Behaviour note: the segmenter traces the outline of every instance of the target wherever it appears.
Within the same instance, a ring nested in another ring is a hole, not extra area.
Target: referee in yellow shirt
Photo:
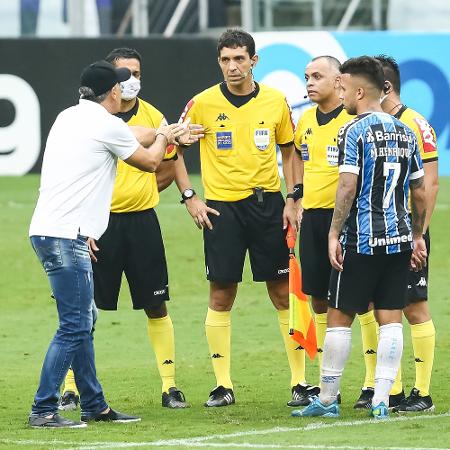
[[[173,324],[167,310],[166,303],[169,299],[168,278],[164,245],[157,216],[154,209],[159,202],[158,187],[160,191],[172,182],[174,175],[173,163],[176,156],[175,146],[170,146],[156,174],[144,172],[119,160],[112,199],[111,210],[108,228],[97,243],[98,248],[96,252],[97,262],[93,262],[94,280],[94,294],[96,306],[102,310],[116,310],[123,272],[126,276],[130,290],[134,310],[144,310],[148,318],[148,336],[154,351],[162,383],[162,406],[170,408],[183,408],[187,406],[184,395],[175,385],[175,352]],[[157,129],[165,119],[163,114],[150,104],[137,97],[140,87],[142,58],[136,50],[127,48],[117,48],[106,57],[107,61],[118,67],[126,67],[131,71],[132,77],[122,84],[122,97],[121,112],[116,114],[130,126],[138,126]],[[69,371],[60,405],[60,409],[73,409],[77,402],[77,393],[73,375]]]
[[[296,156],[294,160],[294,181],[303,182],[302,215],[299,244],[302,273],[303,291],[310,296],[316,324],[319,361],[321,367],[322,351],[327,325],[328,291],[331,268],[328,256],[328,234],[333,214],[338,178],[338,160],[337,135],[340,128],[353,118],[344,109],[339,98],[340,84],[340,62],[332,56],[317,56],[305,67],[305,77],[308,96],[316,105],[303,113],[297,125],[295,135]],[[355,404],[355,408],[369,408],[374,391],[374,384],[377,342],[377,327],[373,311],[358,315],[361,327],[366,374],[360,397]],[[302,382],[293,388],[293,398],[287,405],[292,406],[305,406],[309,404],[311,397],[320,393],[320,388],[306,383],[304,374]]]
[[[205,323],[206,334],[217,384],[204,405],[208,407],[226,406],[235,402],[230,370],[231,338],[231,311],[242,276],[245,257],[248,250],[254,281],[266,282],[268,294],[276,309],[291,369],[291,386],[299,382],[299,356],[296,343],[288,336],[288,253],[285,237],[288,222],[297,228],[297,212],[292,198],[287,198],[286,205],[280,190],[281,186],[276,155],[276,145],[280,145],[287,191],[292,195],[293,126],[288,105],[283,94],[277,90],[257,83],[252,77],[252,68],[258,63],[253,36],[241,30],[228,30],[220,36],[218,43],[218,62],[225,80],[195,96],[186,106],[182,119],[189,117],[205,127],[205,138],[200,141],[202,179],[207,205],[195,195],[185,169],[176,175],[176,181],[182,195],[182,199],[197,225],[204,229],[204,243],[206,274],[210,284],[209,306]]]
[[[416,372],[415,383],[409,396],[405,398],[401,377],[401,368],[399,369],[397,378],[392,388],[390,399],[390,406],[398,413],[421,412],[431,412],[435,408],[430,395],[430,385],[434,358],[435,342],[435,329],[428,305],[428,265],[418,272],[410,271],[407,298],[404,314],[410,324]],[[413,130],[416,136],[423,164],[427,203],[426,215],[424,227],[424,238],[427,245],[427,253],[430,254],[430,242],[429,225],[436,201],[438,190],[438,155],[435,131],[422,115],[403,104],[400,97],[400,71],[397,62],[391,57],[380,55],[376,57],[382,64],[386,81],[385,83],[383,100],[381,104],[384,111],[394,116]]]

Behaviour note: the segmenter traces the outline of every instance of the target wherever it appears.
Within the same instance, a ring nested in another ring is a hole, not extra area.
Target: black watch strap
[[[190,199],[197,194],[196,193],[193,188],[188,188],[183,191],[181,195],[182,197],[180,201],[180,203],[185,203],[185,201]]]

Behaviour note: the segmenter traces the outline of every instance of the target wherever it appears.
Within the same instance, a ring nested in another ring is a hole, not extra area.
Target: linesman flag
[[[302,290],[301,273],[300,267],[295,255],[296,232],[289,223],[286,239],[289,250],[289,333],[293,339],[297,342],[304,348],[312,361],[317,353],[317,345],[315,325],[311,312],[308,300]]]

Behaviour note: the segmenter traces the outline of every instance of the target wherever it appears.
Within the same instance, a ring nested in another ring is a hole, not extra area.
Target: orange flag
[[[289,334],[291,334],[293,339],[297,342],[304,348],[312,361],[317,353],[317,345],[315,325],[311,312],[308,300],[302,290],[301,273],[300,267],[294,253],[296,238],[296,231],[289,225],[286,237],[287,245],[289,249],[289,300]]]

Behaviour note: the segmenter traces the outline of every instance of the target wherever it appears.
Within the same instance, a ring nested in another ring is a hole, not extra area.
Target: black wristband
[[[302,183],[300,184],[296,184],[293,189],[292,198],[296,201],[302,198],[303,198],[303,185]]]

